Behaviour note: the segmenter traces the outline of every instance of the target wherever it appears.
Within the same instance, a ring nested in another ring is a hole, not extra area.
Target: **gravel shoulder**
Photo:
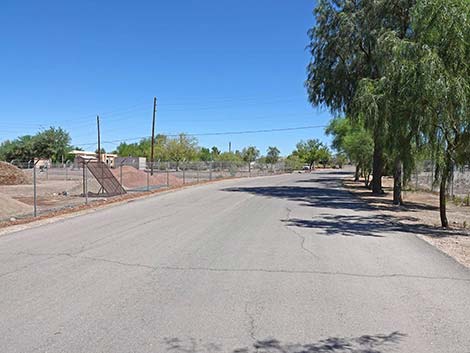
[[[451,229],[445,230],[440,227],[439,208],[439,198],[437,193],[426,192],[422,191],[407,191],[403,192],[405,206],[399,206],[393,205],[393,195],[392,191],[393,179],[388,177],[383,180],[385,194],[380,196],[372,195],[370,191],[365,188],[362,182],[355,182],[350,178],[344,180],[343,185],[351,192],[366,202],[387,217],[404,225],[408,225],[418,227],[420,231],[417,236],[431,244],[463,265],[470,268],[470,231],[468,228],[470,224],[470,207],[455,203],[449,199],[447,210],[448,218],[451,225]]]

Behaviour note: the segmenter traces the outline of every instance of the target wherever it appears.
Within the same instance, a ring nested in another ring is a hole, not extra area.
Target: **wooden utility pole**
[[[101,173],[100,180],[98,180],[100,184],[101,185],[102,185],[103,175],[104,174],[103,169],[101,154],[100,132],[100,120],[98,114],[97,116],[97,128],[98,156],[98,166],[100,166]],[[104,190],[100,186],[100,191],[97,193],[104,192]]]
[[[156,111],[157,101],[156,97],[154,97],[153,110],[152,129],[151,148],[151,171],[150,173],[153,177],[154,163],[154,147],[155,123]]]
[[[99,116],[97,116],[97,134],[98,152],[98,162],[101,162],[101,153],[100,136],[100,123]]]

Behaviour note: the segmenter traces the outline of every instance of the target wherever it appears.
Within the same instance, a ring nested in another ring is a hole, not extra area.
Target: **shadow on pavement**
[[[228,192],[242,192],[270,198],[279,198],[296,202],[301,206],[338,210],[367,211],[371,213],[356,215],[334,215],[326,214],[314,219],[295,219],[291,218],[282,220],[286,225],[294,227],[322,229],[329,235],[366,236],[381,237],[381,233],[390,231],[414,234],[424,234],[435,237],[441,237],[457,235],[466,235],[464,231],[452,230],[446,230],[424,224],[414,223],[420,220],[413,217],[397,217],[375,213],[379,210],[391,210],[387,205],[373,205],[360,199],[358,196],[339,186],[342,178],[313,178],[295,181],[299,183],[308,183],[315,184],[319,186],[299,186],[295,185],[283,186],[235,187],[222,189]],[[426,208],[431,206],[409,203],[407,209],[411,211]],[[400,222],[412,221],[414,225],[407,225]]]
[[[351,338],[332,337],[312,343],[284,343],[275,339],[257,340],[252,346],[237,348],[230,350],[224,349],[223,345],[211,343],[204,343],[199,340],[192,338],[184,340],[177,338],[168,338],[164,340],[168,352],[185,353],[200,353],[221,352],[244,353],[344,353],[383,353],[395,351],[400,342],[406,335],[399,332],[393,332],[387,335],[364,335],[359,337]]]
[[[320,208],[345,209],[372,211],[374,208],[351,195],[348,191],[338,188],[338,179],[333,180],[321,180],[321,184],[325,187],[301,186],[277,186],[255,187],[234,187],[222,189],[225,191],[232,192],[243,192],[266,197],[275,198],[281,198],[286,200],[299,202],[301,205]]]
[[[400,223],[392,217],[381,215],[374,215],[370,216],[360,215],[337,215],[333,216],[329,215],[324,215],[320,218],[308,220],[293,218],[282,220],[287,226],[295,227],[321,229],[328,235],[357,236],[382,237],[381,233],[393,232],[397,232],[415,234],[424,234],[437,237],[446,234],[442,229],[433,227],[423,224],[404,225]],[[458,234],[454,231],[448,235]]]

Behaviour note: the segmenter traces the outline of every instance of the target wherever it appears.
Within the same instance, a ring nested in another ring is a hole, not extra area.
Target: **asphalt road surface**
[[[193,187],[137,201],[0,237],[0,351],[5,353],[50,352],[76,353],[185,352],[347,352],[470,353],[470,272],[414,235],[420,232],[433,232],[425,227],[404,228],[387,219],[340,187],[340,179],[346,176],[340,171],[287,175],[228,181]]]

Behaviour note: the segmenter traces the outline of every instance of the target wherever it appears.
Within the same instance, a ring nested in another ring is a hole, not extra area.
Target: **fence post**
[[[88,196],[87,183],[88,175],[86,163],[84,161],[84,190],[85,200],[85,204],[88,204]]]
[[[36,163],[33,162],[33,190],[34,208],[34,217],[38,216],[37,215],[37,194],[36,177]]]
[[[167,187],[170,187],[169,174],[169,172],[170,162],[167,162],[166,174],[167,178]]]
[[[147,172],[147,192],[150,191],[150,179],[149,181],[150,175],[148,171]]]
[[[197,183],[199,183],[199,162],[197,162],[196,165],[196,173]]]

